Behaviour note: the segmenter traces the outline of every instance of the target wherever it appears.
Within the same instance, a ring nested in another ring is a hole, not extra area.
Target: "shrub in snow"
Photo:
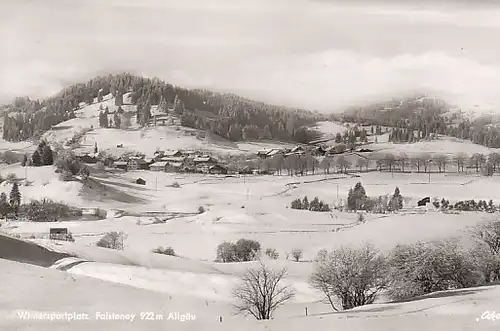
[[[467,253],[459,245],[458,240],[446,240],[426,243],[419,243],[411,245],[399,245],[390,253],[388,261],[388,277],[390,285],[387,293],[391,299],[400,300],[414,297],[437,291],[469,287],[478,284],[480,280],[472,262]]]
[[[57,172],[62,173],[65,171],[71,174],[72,175],[76,175],[80,174],[80,173],[85,166],[82,162],[77,159],[71,152],[66,152],[66,153],[59,155],[55,164]]]
[[[486,283],[492,282],[500,280],[500,221],[496,220],[478,225],[470,231],[472,236],[476,241],[476,246],[471,252],[476,267],[483,276],[485,284]]]
[[[10,173],[5,177],[5,181],[9,183],[12,183],[17,180],[17,175],[14,173]]]
[[[104,171],[105,169],[105,164],[102,162],[100,161],[96,163],[94,167],[95,170],[100,171]]]
[[[205,210],[203,206],[199,206],[198,209],[198,213],[201,214],[205,212]]]
[[[75,240],[71,232],[68,232],[65,237],[66,242],[67,241],[74,242]]]
[[[107,216],[107,211],[103,209],[99,208],[96,208],[93,213],[93,216],[99,219],[105,219]]]
[[[69,181],[73,180],[73,176],[71,172],[67,170],[63,170],[59,175],[59,179],[62,181]]]
[[[303,255],[303,251],[300,249],[293,249],[292,252],[292,256],[297,263],[300,259],[301,259]]]
[[[269,257],[270,259],[274,259],[275,260],[279,258],[279,254],[276,249],[272,248],[267,248],[265,252],[265,255]]]
[[[180,184],[177,182],[173,182],[175,183],[172,183],[171,187],[176,188],[180,188]]]
[[[261,247],[259,242],[253,240],[245,239],[240,239],[235,243],[226,241],[220,244],[217,248],[217,253],[216,262],[237,262],[252,261],[257,259],[260,254]]]
[[[122,250],[124,249],[124,244],[125,234],[122,232],[113,231],[105,234],[96,244],[99,247]]]
[[[328,251],[325,249],[320,250],[317,254],[316,261],[325,261],[328,255]]]
[[[71,217],[77,217],[82,216],[82,209],[72,207],[62,202],[56,202],[50,199],[45,198],[40,200],[32,200],[28,203],[22,204],[19,211],[20,215],[25,217],[32,221],[43,222],[49,222]]]
[[[167,247],[161,247],[161,246],[151,251],[154,253],[168,255],[172,256],[176,256],[176,254],[173,248],[169,246]]]
[[[376,250],[372,246],[367,244],[359,248],[342,247],[322,256],[316,263],[315,269],[310,279],[310,284],[324,295],[324,302],[329,304],[333,310],[338,311],[342,309],[349,309],[360,306],[373,303],[376,299],[381,291],[385,289],[387,282],[385,277],[386,271],[386,266],[384,257]]]

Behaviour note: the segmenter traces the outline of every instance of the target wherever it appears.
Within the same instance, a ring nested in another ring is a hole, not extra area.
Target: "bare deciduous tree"
[[[322,160],[319,165],[323,170],[326,173],[324,174],[328,174],[330,173],[330,169],[332,165],[332,161],[330,157],[326,156],[322,159]]]
[[[407,164],[409,163],[409,158],[407,154],[405,153],[401,153],[398,157],[398,162],[401,168],[401,171],[404,172]]]
[[[292,287],[281,285],[282,280],[285,279],[287,274],[286,269],[282,269],[278,271],[272,269],[268,267],[261,261],[259,267],[247,270],[241,277],[241,282],[233,289],[233,296],[238,302],[234,304],[237,314],[250,315],[254,316],[258,320],[264,320],[271,319],[275,310],[283,305],[287,301],[293,298],[295,294]]]
[[[446,165],[448,162],[448,158],[447,156],[442,154],[438,154],[433,157],[433,161],[437,164],[439,171],[439,172],[446,171]]]
[[[359,170],[362,171],[364,166],[365,167],[367,171],[368,169],[369,162],[368,159],[364,158],[360,158],[357,162],[357,167],[359,167]]]
[[[430,167],[432,160],[432,159],[431,155],[427,153],[424,153],[420,155],[420,158],[424,167],[424,172],[430,171]]]
[[[316,264],[316,268],[310,279],[311,285],[324,294],[326,303],[330,304],[333,310],[339,311],[338,304],[339,300],[341,309],[350,309],[355,307],[373,303],[377,297],[380,291],[386,287],[385,270],[386,272],[385,262],[384,258],[370,244],[366,244],[360,248],[342,247],[317,260]]]
[[[297,262],[301,259],[303,255],[303,251],[300,249],[293,249],[292,251],[292,255],[295,261]]]
[[[118,232],[117,231],[113,231],[105,234],[96,244],[99,247],[122,250],[124,249],[124,240],[126,236],[122,231]]]
[[[459,153],[454,157],[455,161],[457,164],[457,170],[458,172],[463,171],[464,166],[465,162],[467,159],[468,158],[466,154],[464,153]]]
[[[351,165],[351,162],[348,160],[342,155],[339,155],[335,160],[336,165],[340,171],[340,173],[347,173],[347,171]]]

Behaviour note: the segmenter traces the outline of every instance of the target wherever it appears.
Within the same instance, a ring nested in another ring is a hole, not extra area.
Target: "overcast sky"
[[[110,72],[129,71],[150,76],[157,76],[177,85],[235,92],[245,96],[280,104],[329,111],[379,95],[389,95],[416,89],[429,89],[466,108],[476,105],[500,104],[500,5],[479,6],[480,1],[460,1],[461,7],[442,1],[435,1],[428,5],[412,5],[412,1],[371,1],[365,6],[355,1],[317,0],[26,0],[0,1],[0,102],[7,102],[16,95],[46,96],[71,83],[84,81],[96,75]]]

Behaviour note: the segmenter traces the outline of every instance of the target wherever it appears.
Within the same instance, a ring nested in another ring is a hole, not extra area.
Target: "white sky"
[[[150,76],[158,76],[173,84],[232,92],[264,101],[328,111],[378,95],[389,95],[416,89],[431,89],[466,108],[475,105],[500,105],[500,6],[487,8],[465,6],[458,9],[442,3],[417,10],[410,6],[396,8],[397,0],[389,4],[352,5],[353,1],[273,0],[28,0],[0,1],[0,103],[19,95],[46,96],[71,83],[84,81],[100,73],[129,71]]]

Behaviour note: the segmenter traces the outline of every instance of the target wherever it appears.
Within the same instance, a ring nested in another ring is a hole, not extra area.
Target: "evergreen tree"
[[[167,113],[168,111],[168,103],[165,98],[162,97],[161,102],[160,100],[159,108],[162,112]]]
[[[115,106],[119,106],[118,107],[123,105],[123,94],[118,91],[115,97]]]
[[[42,159],[40,154],[38,150],[38,149],[34,151],[32,155],[32,162],[33,166],[41,166],[42,164]]]
[[[403,198],[400,193],[400,191],[398,187],[396,187],[393,195],[391,198],[391,200],[389,206],[392,212],[393,211],[399,210],[403,208]]]
[[[28,162],[28,158],[27,154],[24,154],[23,159],[21,163],[21,166],[25,167],[25,165],[26,167]]]
[[[19,207],[21,203],[21,194],[19,190],[19,186],[18,186],[17,182],[14,182],[10,193],[9,201],[10,205],[14,211],[16,216],[18,215]]]
[[[353,190],[354,189],[350,188],[348,194],[347,200],[347,204],[348,210],[355,210],[356,208],[356,206],[354,198]]]
[[[366,193],[364,188],[361,183],[362,182],[358,182],[354,187],[353,192],[353,197],[355,206],[355,210],[359,210],[363,209],[367,199]]]
[[[304,196],[302,203],[302,208],[308,210],[310,206],[307,196]]]
[[[98,152],[98,147],[97,142],[95,142],[94,147],[94,154],[97,154]]]
[[[116,112],[115,111],[114,118],[114,127],[118,129],[121,127],[121,119],[120,115]]]
[[[179,98],[177,94],[174,101],[174,112],[179,115],[182,115],[184,111],[185,107],[183,102]],[[192,109],[191,107],[190,109]]]
[[[3,191],[0,195],[0,215],[1,217],[5,217],[8,215],[10,208],[10,206],[8,202],[6,193],[4,192]]]
[[[42,150],[41,157],[42,161],[41,159],[43,165],[52,165],[54,161],[53,158],[53,151],[52,151],[50,146],[49,145],[45,145]]]

